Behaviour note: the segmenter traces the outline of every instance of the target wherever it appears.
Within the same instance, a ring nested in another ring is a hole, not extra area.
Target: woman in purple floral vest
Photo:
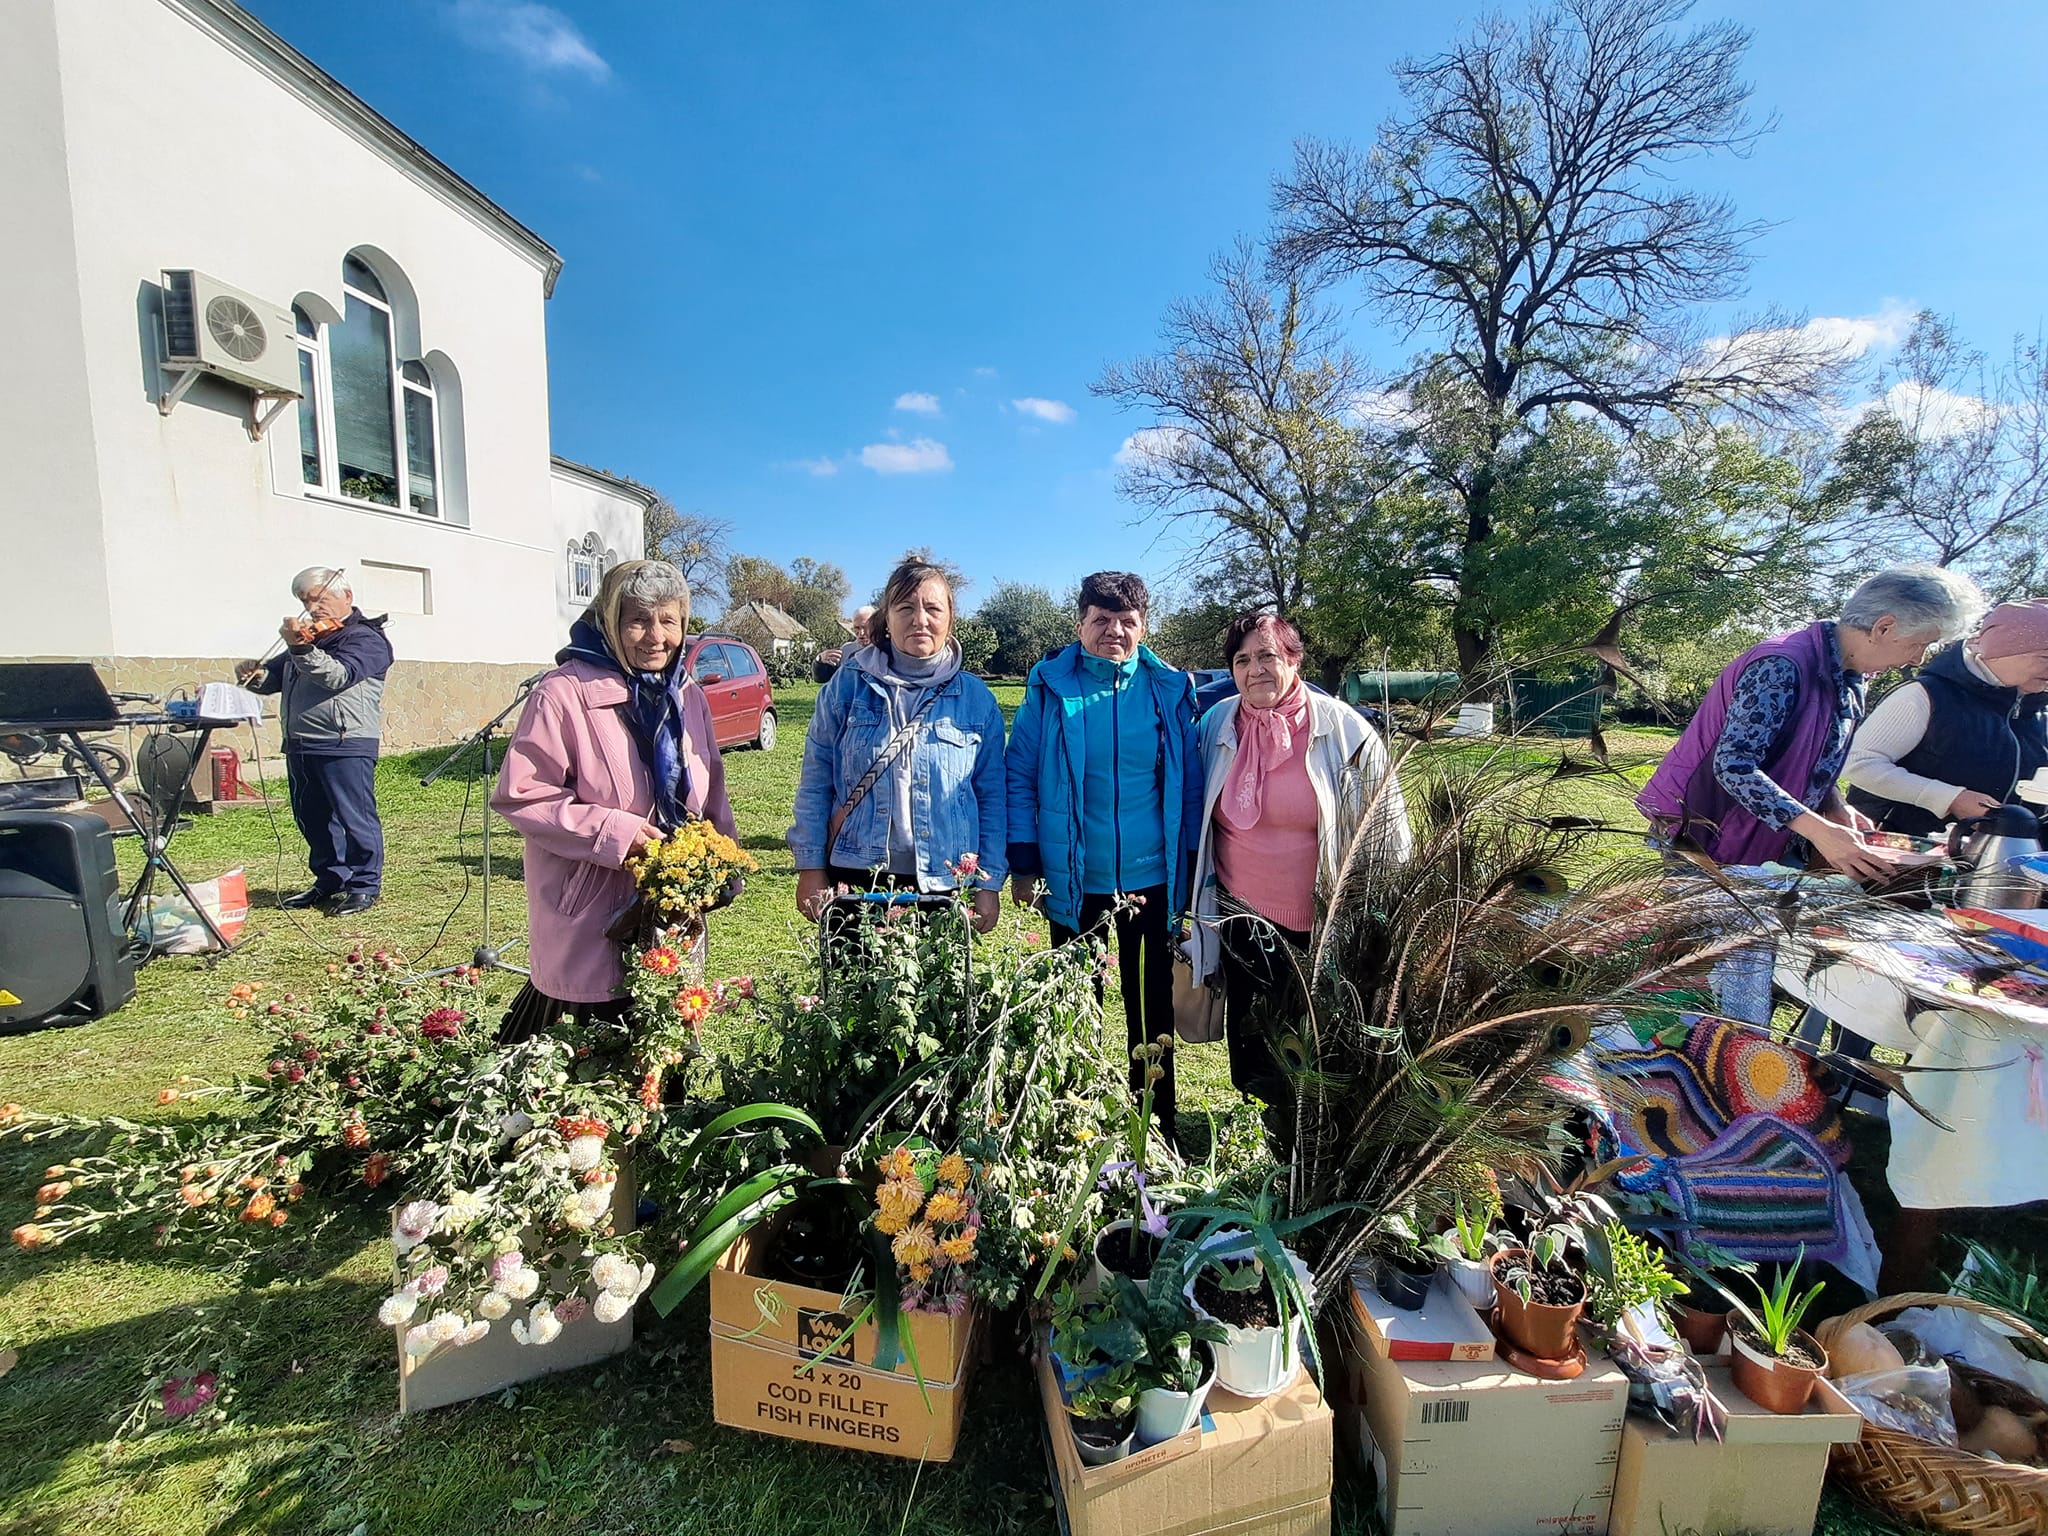
[[[1890,861],[1860,839],[1869,823],[1846,804],[1836,785],[1856,726],[1863,716],[1866,677],[1921,661],[1932,649],[1965,633],[1983,609],[1982,595],[1967,575],[1925,565],[1881,571],[1858,586],[1835,621],[1824,620],[1761,643],[1725,667],[1672,752],[1668,753],[1635,801],[1660,838],[1687,838],[1721,865],[1746,865],[1800,858],[1809,848],[1834,868],[1859,879],[1887,874]]]

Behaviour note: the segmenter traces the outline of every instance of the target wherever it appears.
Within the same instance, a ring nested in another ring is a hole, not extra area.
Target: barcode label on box
[[[1470,1401],[1463,1399],[1425,1401],[1421,1406],[1421,1423],[1425,1426],[1441,1424],[1462,1424],[1469,1420]]]

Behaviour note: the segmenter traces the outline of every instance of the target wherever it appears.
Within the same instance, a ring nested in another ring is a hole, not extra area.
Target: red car
[[[729,636],[705,633],[690,637],[686,660],[690,675],[704,690],[711,710],[718,747],[752,744],[769,751],[776,745],[777,725],[770,679],[760,657],[749,644]]]

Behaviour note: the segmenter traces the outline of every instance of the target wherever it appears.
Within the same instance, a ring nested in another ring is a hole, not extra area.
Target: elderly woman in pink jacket
[[[491,804],[525,840],[531,978],[507,1013],[501,1039],[524,1039],[568,1014],[579,1021],[623,1018],[620,949],[606,931],[633,900],[635,882],[622,866],[628,856],[690,818],[704,818],[729,836],[735,829],[707,699],[682,665],[689,607],[688,587],[679,570],[663,561],[625,561],[606,573],[592,607],[575,623],[554,668],[535,686],[513,735]]]

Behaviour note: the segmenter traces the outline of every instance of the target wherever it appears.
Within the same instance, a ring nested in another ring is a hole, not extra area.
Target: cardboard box
[[[520,1345],[510,1332],[513,1320],[526,1314],[522,1306],[476,1343],[456,1348],[442,1347],[419,1361],[404,1353],[405,1326],[393,1330],[398,1347],[400,1413],[411,1413],[472,1399],[548,1374],[582,1367],[627,1350],[635,1337],[632,1311],[613,1324],[601,1324],[590,1311],[564,1327],[548,1345]],[[611,1213],[614,1231],[633,1230],[636,1203],[630,1169],[623,1169],[615,1189]],[[430,1315],[432,1307],[422,1307],[415,1323]],[[556,1274],[557,1285],[568,1279],[565,1273]]]
[[[880,1331],[871,1321],[854,1328],[838,1294],[764,1277],[758,1273],[763,1244],[741,1238],[710,1274],[713,1405],[717,1423],[772,1435],[934,1462],[952,1458],[964,1409],[976,1317],[905,1314],[902,1356],[879,1363]]]
[[[1603,1355],[1591,1352],[1583,1375],[1570,1382],[1545,1381],[1516,1371],[1501,1362],[1398,1362],[1361,1348],[1350,1352],[1350,1390],[1363,1410],[1360,1450],[1376,1477],[1381,1515],[1390,1536],[1527,1536],[1530,1531],[1598,1536],[1607,1529],[1628,1390],[1628,1378]]]
[[[1610,1536],[1662,1536],[1665,1532],[1739,1530],[1759,1536],[1811,1536],[1832,1445],[1858,1440],[1864,1421],[1827,1381],[1818,1382],[1815,1399],[1802,1415],[1776,1415],[1761,1409],[1735,1388],[1725,1367],[1708,1367],[1708,1385],[1729,1411],[1722,1441],[1676,1436],[1652,1420],[1630,1416],[1623,1430],[1609,1528]]]
[[[1037,1364],[1047,1449],[1064,1533],[1076,1536],[1329,1536],[1333,1414],[1307,1372],[1300,1372],[1291,1386],[1266,1399],[1250,1400],[1212,1389],[1201,1422],[1180,1436],[1103,1467],[1086,1466],[1078,1458],[1048,1350],[1041,1347]]]
[[[1396,1360],[1487,1361],[1496,1357],[1495,1339],[1489,1327],[1446,1274],[1438,1273],[1420,1309],[1409,1311],[1395,1308],[1370,1285],[1363,1271],[1352,1276],[1351,1312],[1367,1348],[1382,1356]]]

